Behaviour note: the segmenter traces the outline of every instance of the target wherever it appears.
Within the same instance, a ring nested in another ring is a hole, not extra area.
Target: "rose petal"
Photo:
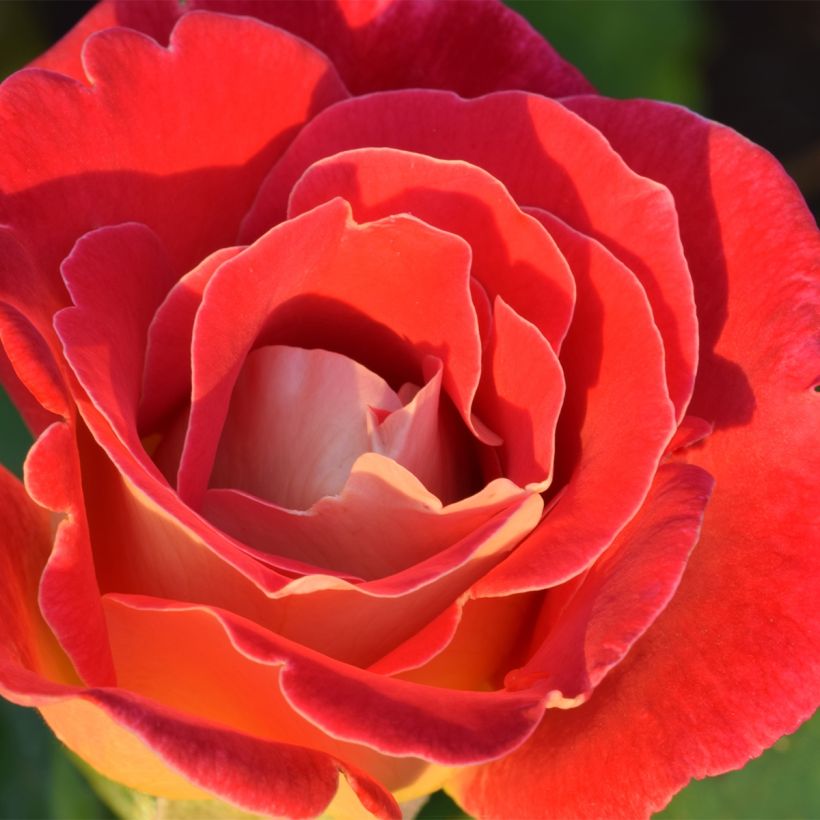
[[[396,148],[445,159],[462,160],[481,167],[502,182],[519,204],[547,209],[573,227],[597,239],[632,270],[645,289],[664,342],[667,380],[678,418],[682,415],[691,395],[697,359],[697,325],[691,280],[679,239],[677,215],[671,193],[656,182],[636,175],[597,131],[556,101],[518,92],[497,93],[475,100],[465,100],[453,95],[428,89],[375,94],[338,103],[317,116],[303,129],[267,177],[249,215],[243,220],[242,235],[255,235],[283,217],[289,192],[300,175],[314,162],[344,150],[375,146]]]
[[[569,325],[574,302],[574,285],[569,268],[549,235],[536,220],[522,212],[501,183],[480,168],[461,161],[443,161],[419,154],[383,148],[367,148],[335,154],[310,166],[290,192],[287,214],[291,217],[339,195],[350,203],[358,221],[371,221],[405,211],[434,226],[461,236],[469,243],[473,254],[471,273],[480,282],[491,301],[499,294],[515,311],[535,325],[558,351]]]
[[[44,619],[83,680],[91,685],[110,685],[115,679],[99,597],[99,589],[95,575],[74,433],[66,423],[58,422],[46,429],[29,452],[24,467],[26,489],[37,503],[61,516],[54,535],[53,547],[40,577],[38,603]]]
[[[90,86],[34,68],[16,73],[0,87],[0,145],[4,158],[1,178],[0,221],[10,226],[32,255],[37,273],[35,284],[45,314],[53,303],[66,303],[57,268],[76,238],[97,227],[132,220],[152,226],[168,249],[179,274],[216,248],[233,244],[240,215],[248,208],[262,176],[290,140],[293,131],[325,105],[347,96],[332,67],[320,53],[286,33],[254,20],[201,13],[186,15],[175,28],[168,50],[133,30],[113,29],[93,35],[84,47],[83,62]]]
[[[475,429],[470,410],[480,371],[480,340],[469,291],[469,249],[465,242],[405,215],[359,226],[351,220],[348,206],[336,199],[296,219],[283,223],[235,258],[223,264],[209,284],[195,323],[193,350],[193,384],[191,414],[178,480],[179,494],[196,506],[206,486],[231,391],[245,357],[254,344],[264,343],[323,348],[344,354],[391,381],[418,381],[424,356],[435,355],[444,363],[444,385],[465,420]]]
[[[610,544],[620,529],[631,519],[646,496],[662,454],[675,429],[674,418],[664,380],[662,347],[644,291],[631,272],[594,240],[575,232],[555,218],[532,210],[549,229],[574,270],[578,290],[575,317],[560,358],[567,381],[566,398],[558,424],[555,486],[566,487],[538,529],[507,559],[477,585],[476,595],[505,595],[515,591],[546,588],[565,581],[588,566]]]
[[[704,470],[692,465],[664,465],[659,469],[649,495],[637,515],[618,536],[612,545],[594,564],[561,612],[542,627],[546,636],[524,666],[509,673],[504,684],[511,689],[528,688],[537,683],[545,691],[558,691],[564,699],[576,701],[587,698],[607,673],[616,666],[667,605],[676,591],[689,556],[699,536],[704,512],[714,481]]]
[[[68,416],[72,413],[61,367],[48,342],[22,314],[10,305],[0,302],[0,337],[3,366],[2,383],[33,433],[38,434],[61,416]]]
[[[236,641],[229,625],[242,621],[215,610],[187,607],[158,600],[108,596],[105,605],[120,687],[188,716],[264,741],[323,752],[368,773],[390,790],[408,787],[428,766],[420,758],[389,759],[364,745],[334,739],[292,708],[282,692],[282,673],[285,666],[299,667],[310,654],[261,630],[257,630],[263,651],[248,651],[247,642]],[[333,675],[347,675],[343,665],[331,665]],[[212,670],[204,677],[202,669]]]
[[[267,553],[304,561],[315,566],[367,579],[376,579],[403,571],[430,558],[466,537],[497,514],[524,497],[527,493],[505,480],[497,480],[476,495],[460,503],[444,506],[406,470],[377,454],[368,454],[358,459],[342,492],[336,497],[323,498],[307,512],[290,511],[233,491],[211,490],[205,493],[202,510],[207,518],[241,542]]]
[[[165,249],[155,234],[144,225],[131,223],[98,229],[81,238],[61,266],[63,279],[75,305],[59,311],[54,320],[55,329],[64,346],[64,355],[86,395],[133,454],[151,471],[157,472],[145,453],[136,428],[136,413],[140,394],[148,328],[152,317],[174,281],[174,274]]]
[[[336,2],[308,0],[192,0],[184,5],[168,0],[142,0],[138,4],[124,0],[106,0],[95,7],[63,40],[35,63],[80,77],[79,53],[84,40],[92,31],[116,25],[142,30],[164,44],[178,15],[189,9],[204,9],[254,17],[298,34],[328,54],[351,89],[358,94],[383,88],[436,87],[455,90],[465,96],[476,96],[504,88],[521,88],[553,96],[592,91],[578,70],[569,64],[521,17],[498,2],[460,4],[456,9],[445,3],[340,0]]]
[[[38,433],[55,420],[54,416],[68,416],[69,402],[60,355],[59,345],[54,338],[48,316],[57,306],[57,302],[48,302],[38,285],[34,263],[31,256],[10,229],[0,225],[0,335],[3,345],[3,357],[14,372],[8,372],[3,381],[18,406],[26,411],[25,416],[33,431]]]
[[[541,716],[538,699],[529,694],[461,692],[422,686],[355,669],[304,649],[228,612],[149,598],[116,596],[107,599],[108,611],[119,619],[118,632],[130,645],[138,634],[148,641],[160,631],[177,629],[206,648],[215,631],[223,633],[222,644],[231,643],[238,665],[246,668],[250,665],[279,668],[279,685],[286,702],[300,715],[332,738],[362,744],[383,754],[418,757],[430,761],[459,765],[493,758],[519,745],[531,732]],[[256,668],[257,682],[266,672]],[[238,710],[227,703],[220,710]],[[279,733],[273,722],[268,731]],[[209,694],[210,686],[203,691],[203,698]]]
[[[291,580],[267,567],[191,514],[167,486],[146,484],[144,476],[121,458],[117,469],[92,443],[82,441],[83,467],[88,486],[86,500],[101,590],[187,600],[232,611],[286,637],[337,659],[367,667],[428,623],[505,556],[538,523],[543,505],[539,495],[525,494],[443,552],[383,580],[354,585],[336,576],[314,575]],[[123,467],[135,477],[126,480],[121,473]]]
[[[549,815],[632,816],[661,808],[687,781],[736,769],[811,715],[820,697],[820,610],[809,603],[820,598],[820,552],[816,549],[818,480],[820,473],[816,443],[817,394],[813,391],[820,365],[815,339],[820,301],[816,273],[820,249],[814,222],[794,186],[770,155],[728,130],[677,107],[643,102],[614,102],[601,110],[586,100],[571,103],[607,131],[609,138],[641,171],[656,173],[675,194],[702,315],[704,358],[692,410],[715,424],[715,430],[701,445],[683,451],[682,457],[707,469],[717,480],[699,540],[681,584],[665,611],[584,707],[560,714],[550,713],[525,753],[485,772],[464,797],[465,805],[481,813],[516,811],[517,795],[528,794]],[[619,753],[601,756],[601,749],[618,749]]]
[[[489,345],[485,352],[485,361],[476,406],[482,417],[505,441],[500,451],[504,475],[517,484],[542,492],[549,486],[552,476],[556,426],[564,399],[565,385],[562,369],[557,357],[538,329],[521,317],[498,296],[495,301],[493,331]]]
[[[411,472],[445,505],[473,495],[475,489],[476,475],[479,469],[474,448],[475,443],[469,435],[451,405],[441,393],[442,369],[441,360],[431,358],[425,364],[424,369],[435,368],[425,385],[402,407],[389,414],[373,431],[371,450],[388,457]]]
[[[219,266],[242,251],[241,246],[217,250],[179,279],[173,286],[151,320],[145,348],[145,362],[139,411],[139,428],[143,433],[152,432],[176,410],[189,400],[191,383],[191,349],[194,321],[206,286]]]
[[[531,593],[491,599],[475,599],[469,591],[459,601],[460,619],[446,645],[439,647],[420,663],[414,657],[398,675],[404,680],[462,690],[490,691],[502,689],[504,674],[519,663],[527,650],[533,627],[537,620],[543,593]],[[386,669],[401,658],[405,647],[401,647],[397,651],[379,662],[375,668]]]
[[[93,767],[126,786],[175,799],[203,799],[215,795],[246,810],[277,816],[312,817],[320,814],[336,792],[338,772],[346,767],[326,755],[286,744],[267,742],[196,720],[122,690],[92,690],[77,698],[42,706],[41,712],[57,735]],[[352,770],[352,785],[358,786],[369,809],[382,817],[400,817],[392,797],[371,780]]]
[[[235,385],[210,480],[211,487],[241,490],[288,509],[305,510],[322,497],[335,495],[343,488],[355,460],[370,449],[375,426],[370,407],[399,410],[401,402],[385,381],[355,361],[336,353],[279,346],[268,346],[250,352]]]
[[[9,685],[13,674],[20,682],[27,676],[39,674],[68,682],[76,680],[74,670],[55,640],[38,607],[38,587],[41,574],[48,562],[52,547],[51,515],[28,496],[21,482],[4,469],[0,467],[0,522],[4,535],[0,545],[0,691]]]

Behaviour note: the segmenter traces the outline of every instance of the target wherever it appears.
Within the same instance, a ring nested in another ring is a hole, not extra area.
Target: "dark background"
[[[820,200],[820,2],[761,1],[757,2],[699,2],[695,0],[512,0],[511,5],[531,20],[568,60],[578,65],[603,94],[616,97],[650,97],[677,102],[731,126],[768,149],[788,168],[817,216]],[[677,796],[660,818],[805,818],[820,818],[820,719],[815,719],[740,771],[693,784]],[[0,819],[37,818],[92,820],[111,816],[36,715],[0,700]],[[58,39],[92,4],[87,2],[40,0],[0,0],[0,78],[19,68]],[[0,396],[0,460],[18,473],[30,439],[5,396]],[[462,817],[443,795],[435,796],[421,817]],[[143,805],[128,810],[132,818],[147,808]],[[726,681],[727,702],[731,700],[732,681]]]

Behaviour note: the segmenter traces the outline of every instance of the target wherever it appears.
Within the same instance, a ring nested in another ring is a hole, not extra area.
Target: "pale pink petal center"
[[[401,401],[385,381],[358,363],[338,353],[279,346],[256,349],[248,356],[234,390],[211,479],[211,486],[236,488],[291,509],[307,509],[320,498],[341,492],[356,457],[371,450],[371,435],[378,422],[378,414],[372,410],[392,412],[401,408]]]

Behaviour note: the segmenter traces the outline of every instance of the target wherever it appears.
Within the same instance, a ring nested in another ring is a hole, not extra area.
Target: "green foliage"
[[[579,67],[601,93],[614,97],[647,97],[667,100],[698,109],[703,99],[700,67],[703,53],[708,44],[708,20],[702,5],[688,0],[666,0],[662,2],[638,0],[512,0],[508,4],[525,16],[567,60]]]

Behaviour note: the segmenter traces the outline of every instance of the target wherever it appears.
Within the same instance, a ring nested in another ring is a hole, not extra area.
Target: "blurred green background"
[[[817,215],[820,177],[820,13],[819,2],[717,2],[630,0],[513,0],[510,4],[542,31],[565,57],[580,67],[601,92],[614,97],[650,97],[678,102],[732,126],[773,152],[794,176]],[[762,820],[820,818],[820,716],[739,771],[689,785],[657,818],[730,818]],[[0,819],[48,818],[52,820],[92,820],[114,817],[100,801],[35,713],[0,701]],[[87,9],[90,3],[0,0],[0,78],[20,67],[55,40]],[[0,460],[19,474],[30,439],[10,402],[0,393]],[[438,793],[421,812],[422,819],[464,817],[446,796]]]

